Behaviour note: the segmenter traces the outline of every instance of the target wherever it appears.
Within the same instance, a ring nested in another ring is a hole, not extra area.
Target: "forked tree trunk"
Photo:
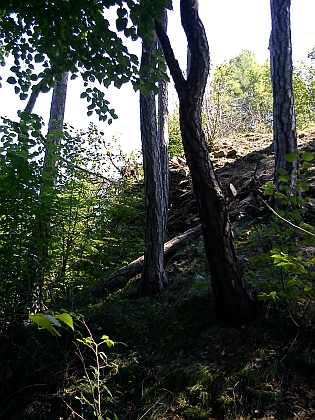
[[[290,10],[291,0],[270,0],[272,28],[270,38],[270,56],[271,74],[273,94],[273,122],[275,163],[274,182],[279,190],[282,184],[280,177],[279,169],[285,170],[290,177],[291,194],[294,193],[294,187],[298,173],[298,162],[289,162],[285,159],[286,154],[293,153],[297,148],[296,122],[295,117],[292,77],[293,68],[292,61],[291,27],[290,22]]]
[[[190,70],[186,81],[185,80],[173,53],[169,40],[159,23],[156,23],[157,32],[164,50],[165,56],[178,93],[180,105],[180,121],[183,143],[187,160],[190,170],[201,219],[206,254],[210,268],[212,285],[214,298],[220,320],[232,324],[240,324],[248,322],[253,319],[256,303],[245,282],[236,256],[228,213],[224,193],[215,173],[208,153],[204,134],[201,122],[201,114],[202,102],[210,66],[209,49],[206,34],[193,0],[181,0],[181,12],[182,24],[186,34],[191,54]]]
[[[140,119],[144,174],[146,216],[145,229],[145,243],[146,249],[144,255],[144,263],[140,285],[140,294],[148,295],[152,295],[160,292],[167,282],[167,277],[164,268],[164,250],[165,220],[164,199],[162,165],[161,161],[162,153],[161,146],[158,141],[156,118],[155,93],[152,91],[145,96],[140,92]],[[155,32],[150,40],[143,39],[141,65],[142,69],[147,68],[151,58],[156,52],[156,36]],[[143,76],[146,82],[150,81],[150,71],[148,70]]]

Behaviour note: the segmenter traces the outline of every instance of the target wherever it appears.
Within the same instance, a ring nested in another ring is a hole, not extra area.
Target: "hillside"
[[[209,272],[203,248],[202,237],[188,244],[170,260],[167,267],[169,286],[162,294],[151,299],[136,297],[137,278],[132,279],[124,288],[96,300],[88,297],[72,310],[83,315],[88,329],[78,320],[76,331],[86,337],[90,331],[97,344],[105,334],[116,344],[109,349],[105,344],[99,349],[107,354],[106,367],[100,369],[102,382],[94,390],[94,401],[100,389],[104,419],[132,420],[257,419],[315,419],[315,345],[312,295],[305,306],[292,304],[290,311],[285,301],[270,299],[263,301],[255,321],[248,325],[232,328],[220,324],[213,307]],[[0,418],[11,420],[48,420],[93,419],[97,418],[85,401],[93,401],[91,383],[95,385],[96,365],[89,348],[75,341],[74,335],[65,329],[59,339],[23,320],[1,335],[0,374],[3,379],[0,391]],[[260,187],[267,181],[272,181],[273,165],[272,138],[265,135],[247,135],[236,139],[221,139],[214,144],[210,153],[229,200],[230,213],[238,255],[247,279],[266,294],[273,290],[273,282],[279,282],[265,264],[256,266],[250,258],[268,253],[277,239],[277,235],[271,235],[271,216],[264,204]],[[173,237],[198,224],[199,220],[188,170],[183,159],[174,159],[170,165],[170,197],[169,236]],[[310,200],[303,216],[309,224],[314,225],[315,184],[313,166],[310,170],[310,188],[307,194]],[[315,153],[315,130],[299,135],[299,149]],[[304,261],[314,258],[314,246],[296,244]],[[308,267],[308,275],[313,274],[313,267]],[[92,378],[92,383],[87,382],[87,374]]]

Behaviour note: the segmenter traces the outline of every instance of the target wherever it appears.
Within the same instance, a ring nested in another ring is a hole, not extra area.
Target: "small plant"
[[[88,337],[77,339],[77,342],[81,343],[92,351],[95,365],[88,368],[86,364],[86,361],[79,345],[76,342],[77,354],[83,366],[84,372],[84,376],[81,380],[82,388],[82,393],[80,397],[77,397],[82,404],[85,404],[92,408],[95,419],[99,420],[103,420],[102,400],[104,391],[108,394],[111,401],[113,397],[111,392],[106,385],[106,378],[102,380],[102,371],[106,368],[113,368],[117,372],[119,366],[108,362],[107,355],[102,351],[100,351],[100,347],[105,344],[110,348],[115,344],[107,335],[103,335],[99,343],[96,342],[89,328],[84,320],[80,320],[84,327],[88,333]]]
[[[79,358],[83,367],[84,375],[80,381],[80,389],[81,395],[76,397],[82,405],[88,406],[92,411],[95,419],[100,420],[109,420],[109,417],[104,417],[105,412],[102,408],[102,402],[104,399],[104,392],[108,395],[110,401],[114,398],[106,383],[107,378],[102,373],[106,367],[118,372],[118,365],[109,362],[106,353],[100,350],[100,347],[106,344],[108,348],[112,347],[114,343],[107,335],[103,335],[100,342],[96,342],[91,331],[83,318],[73,313],[62,312],[64,313],[41,313],[28,316],[31,320],[41,327],[49,331],[52,335],[60,337],[61,333],[56,329],[62,327],[61,321],[75,333],[73,318],[80,322],[88,333],[88,337],[83,337],[80,333],[80,338],[75,338],[76,354]],[[80,347],[79,342],[91,350],[93,355],[93,365],[87,366],[87,362]],[[83,418],[70,407],[62,397],[66,405],[74,414],[83,419]],[[116,414],[113,419],[117,419]]]
[[[272,280],[262,285],[263,289],[259,295],[260,300],[269,299],[286,302],[289,314],[296,325],[298,325],[293,316],[291,308],[295,307],[295,317],[299,308],[304,308],[299,315],[301,322],[309,322],[307,314],[315,299],[314,266],[315,258],[308,259],[301,254],[301,250],[314,245],[315,241],[314,227],[303,220],[308,199],[302,195],[310,189],[307,182],[308,170],[312,165],[310,163],[314,156],[309,152],[302,154],[297,151],[286,156],[287,160],[291,162],[295,160],[302,159],[301,167],[305,172],[296,182],[293,187],[289,185],[290,179],[286,171],[280,169],[280,179],[283,183],[280,191],[269,181],[263,188],[265,195],[272,196],[280,201],[282,208],[275,210],[265,203],[273,213],[274,217],[269,230],[264,230],[264,238],[268,237],[273,244],[269,253],[260,253],[250,260],[256,265],[263,265],[265,268],[264,272],[266,277]]]

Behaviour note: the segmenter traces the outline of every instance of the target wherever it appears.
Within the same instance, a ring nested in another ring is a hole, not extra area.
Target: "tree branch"
[[[181,17],[182,25],[186,35],[189,49],[191,54],[191,64],[187,78],[187,82],[193,84],[195,80],[203,79],[205,72],[207,77],[210,68],[209,49],[205,29],[199,17],[198,10],[198,6],[196,0],[181,0]]]
[[[179,93],[181,91],[186,82],[186,81],[181,70],[178,62],[176,59],[170,43],[170,41],[160,22],[155,21],[155,26],[157,35],[162,46],[166,61],[175,84],[176,89]]]

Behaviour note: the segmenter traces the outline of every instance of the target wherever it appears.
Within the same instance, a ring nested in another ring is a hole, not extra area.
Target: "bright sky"
[[[211,62],[214,66],[239,54],[241,50],[247,49],[253,52],[259,61],[263,62],[269,58],[268,45],[271,25],[269,0],[199,0],[200,16],[205,26],[210,49]],[[82,85],[77,81],[70,81],[69,86],[65,117],[65,122],[79,129],[85,129],[92,120],[104,132],[108,140],[117,135],[124,151],[128,152],[141,149],[139,126],[139,93],[135,93],[131,86],[124,86],[119,90],[115,88],[109,88],[107,98],[119,117],[110,127],[105,123],[99,123],[94,115],[88,118],[86,114],[86,101],[79,98],[82,91]],[[294,61],[305,60],[309,51],[315,46],[315,31],[314,27],[315,5],[315,0],[292,0],[291,13],[293,56]],[[176,56],[184,71],[186,64],[186,47],[185,36],[180,24],[179,7],[179,0],[173,0],[174,10],[169,13],[169,35]],[[0,115],[15,119],[17,110],[26,106],[26,101],[21,103],[14,93],[12,86],[4,82],[8,76],[7,70],[0,68],[3,86],[0,90]],[[35,107],[34,112],[42,116],[47,126],[51,94],[41,94]],[[139,52],[139,46],[132,45]],[[171,99],[173,103],[175,98],[173,93]]]

